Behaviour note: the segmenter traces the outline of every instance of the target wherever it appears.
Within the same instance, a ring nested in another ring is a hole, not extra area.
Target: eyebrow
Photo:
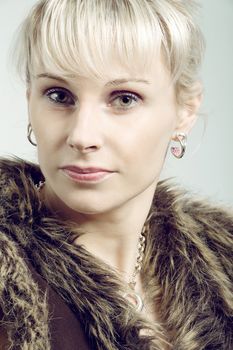
[[[116,86],[120,85],[124,83],[134,82],[139,83],[151,84],[148,80],[140,79],[115,79],[117,80],[110,81],[104,85],[107,86]],[[47,73],[43,73],[36,75],[37,80],[38,79],[41,78],[47,78],[63,82],[63,83],[67,83],[67,81],[65,79],[55,75]]]
[[[42,78],[47,78],[63,82],[63,83],[67,83],[68,82],[64,79],[58,76],[46,73],[42,73],[37,75],[36,76],[37,79]]]
[[[115,86],[120,85],[124,83],[134,82],[139,83],[151,84],[150,83],[150,82],[146,80],[142,79],[118,79],[111,81],[105,84],[105,86],[113,86],[111,85]]]

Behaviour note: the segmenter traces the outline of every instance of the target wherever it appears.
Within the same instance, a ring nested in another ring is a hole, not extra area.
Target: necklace
[[[149,228],[148,226],[149,218],[148,218],[145,223],[139,237],[138,244],[138,253],[135,266],[134,271],[129,282],[128,283],[129,290],[123,294],[123,297],[133,304],[137,312],[141,312],[143,310],[144,306],[143,300],[141,296],[138,292],[135,291],[136,283],[136,278],[137,276],[140,272],[142,268],[142,264],[144,256],[146,242],[146,238],[145,235]],[[44,186],[46,182],[40,181],[39,183],[34,186],[39,193]]]
[[[140,272],[142,268],[142,264],[144,256],[145,246],[146,241],[145,234],[147,232],[148,228],[148,219],[144,225],[139,237],[138,246],[138,254],[133,274],[131,278],[129,282],[128,281],[129,291],[125,292],[123,296],[130,302],[134,305],[136,311],[141,312],[143,309],[144,305],[143,300],[140,294],[135,291],[136,283],[136,278],[137,276]]]

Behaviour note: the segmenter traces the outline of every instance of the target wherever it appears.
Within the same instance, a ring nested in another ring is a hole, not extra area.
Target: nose
[[[99,113],[92,107],[91,107],[89,102],[89,106],[79,107],[73,114],[71,118],[71,124],[68,137],[67,139],[67,143],[72,150],[82,153],[88,153],[96,151],[101,148],[103,143],[103,139],[100,127],[100,120],[101,118]]]

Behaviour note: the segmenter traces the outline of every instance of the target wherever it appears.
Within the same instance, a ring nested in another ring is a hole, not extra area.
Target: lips
[[[75,166],[65,166],[61,168],[65,170],[66,170],[80,174],[88,174],[93,173],[108,172],[112,172],[106,169],[94,167],[88,167],[84,168]]]
[[[66,167],[62,167],[62,170],[66,176],[67,176],[72,180],[76,182],[85,183],[89,183],[93,182],[94,183],[101,182],[106,179],[114,173],[115,172],[109,171],[109,170],[97,167],[88,167],[86,168],[74,166],[64,166]]]

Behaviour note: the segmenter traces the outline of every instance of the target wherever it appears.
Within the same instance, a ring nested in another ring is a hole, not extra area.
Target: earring
[[[39,184],[35,184],[35,187],[38,192],[40,192],[45,185],[45,181],[40,181]]]
[[[178,147],[171,147],[171,152],[175,157],[179,159],[183,157],[185,153],[187,144],[187,135],[184,133],[177,133],[176,135],[176,139],[177,137],[179,144],[180,142],[181,149]]]
[[[36,143],[32,141],[31,137],[33,129],[32,131],[32,128],[31,123],[29,123],[27,129],[27,136],[28,140],[33,146],[37,146],[37,144]]]

